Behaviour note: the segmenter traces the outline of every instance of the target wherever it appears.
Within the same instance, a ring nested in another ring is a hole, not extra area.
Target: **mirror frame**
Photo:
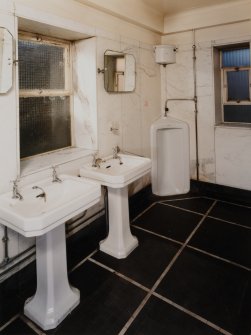
[[[104,74],[104,88],[107,93],[116,93],[114,94],[121,93],[131,93],[135,91],[136,87],[136,60],[134,56],[134,55],[127,53],[122,52],[109,49],[106,49],[104,53],[104,70],[102,71]],[[133,68],[128,67],[127,69],[129,73],[129,77],[130,75],[132,76],[133,75],[132,79],[130,77],[129,81],[129,82],[133,88],[121,90],[111,90],[107,87],[107,83],[109,80],[108,74],[107,59],[108,56],[114,56],[116,59],[115,55],[118,58],[124,58],[125,60],[125,69],[124,71],[120,71],[120,74],[124,76],[126,71],[126,57],[129,56],[133,59]],[[130,80],[133,80],[131,84]]]
[[[13,40],[14,42],[13,36],[8,29],[4,27],[0,27],[0,94],[4,94],[8,92],[12,87],[13,83]]]

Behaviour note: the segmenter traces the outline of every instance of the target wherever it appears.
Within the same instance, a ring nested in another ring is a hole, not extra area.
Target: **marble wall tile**
[[[250,129],[237,128],[231,127],[216,127],[215,132],[216,168],[216,183],[249,190],[251,190],[251,151],[250,147],[251,143],[251,134]]]
[[[150,127],[154,120],[155,120],[160,116],[161,112],[161,103],[160,96],[161,98],[160,79],[160,65],[156,64],[154,54],[152,48],[148,49],[143,46],[143,48],[140,48],[140,62],[139,73],[141,85],[141,109],[142,131],[142,154],[150,158]]]
[[[73,79],[74,101],[74,106],[73,111],[74,115],[73,119],[74,125],[73,131],[74,135],[74,146],[95,150],[98,146],[97,139],[97,134],[98,130],[97,123],[97,94],[96,89],[97,81],[96,72],[97,74],[96,51],[96,38],[91,38],[87,40],[74,42],[73,51]]]
[[[215,128],[214,72],[213,55],[213,47],[217,45],[225,45],[233,43],[240,43],[244,41],[250,40],[250,22],[241,22],[233,25],[228,25],[205,29],[196,30],[195,34],[196,56],[196,72],[198,107],[198,143],[200,180],[246,189],[250,189],[251,170],[250,165],[251,148],[250,129],[241,127],[225,127]],[[192,70],[193,64],[192,59],[193,31],[163,36],[162,41],[163,44],[174,44],[179,48],[176,57],[176,63],[169,65],[161,71],[162,79],[161,77],[162,97],[161,95],[162,107],[166,98],[193,96],[193,75]],[[195,135],[195,126],[193,108],[193,103],[187,102],[169,102],[168,106],[170,110],[168,114],[189,123],[190,129],[191,178],[195,178],[195,154],[196,150]]]
[[[74,145],[80,148],[89,149],[81,157],[76,153],[58,153],[53,157],[46,155],[34,162],[22,162],[22,176],[20,187],[32,182],[51,176],[51,164],[59,164],[58,172],[78,175],[78,168],[86,160],[91,161],[91,152],[99,148],[100,155],[107,155],[112,153],[112,147],[119,145],[122,149],[142,155],[150,156],[150,124],[160,115],[160,66],[155,63],[152,43],[160,44],[160,39],[158,35],[141,28],[136,28],[126,23],[122,24],[125,29],[121,35],[122,27],[118,29],[101,29],[102,24],[90,28],[91,35],[95,31],[96,38],[76,42],[73,52],[74,60],[73,72],[74,78],[73,88],[74,92]],[[0,154],[6,164],[0,164],[0,173],[3,177],[0,186],[0,193],[11,189],[10,180],[15,179],[20,172],[17,107],[18,93],[15,81],[12,91],[0,98],[0,112],[1,130],[0,135],[1,143],[8,143],[8,151],[4,145],[0,146]],[[103,74],[97,74],[97,68],[104,69],[104,52],[108,49],[122,51],[133,54],[136,60],[136,88],[134,92],[122,94],[110,94],[105,91]],[[10,256],[16,255],[34,243],[34,239],[27,239],[10,230]],[[13,15],[6,17],[0,13],[1,23],[9,28],[13,35],[17,33],[15,19]],[[146,176],[132,185],[130,189],[130,194],[134,193],[150,183],[150,176]],[[101,203],[89,211],[88,215],[99,210],[104,205]],[[64,17],[58,12],[58,23],[63,24]],[[69,23],[73,27],[73,21],[66,19],[66,30]],[[0,248],[0,263],[3,257],[3,248]],[[39,4],[38,8],[30,11],[39,15]],[[121,24],[121,20],[116,20],[111,25]],[[118,131],[111,131],[111,127],[118,128]],[[0,237],[4,229],[0,225]],[[46,22],[55,17],[53,13]],[[44,15],[43,8],[41,4],[41,15]],[[22,11],[22,6],[19,6],[18,10]],[[78,25],[82,29],[89,28]],[[77,12],[76,17],[81,16]],[[126,29],[131,30],[128,34]],[[69,13],[70,18],[73,13]]]
[[[209,47],[201,46],[201,45],[197,47],[196,54],[196,66],[197,88],[197,95],[198,97],[203,96],[212,96],[213,94],[214,85],[213,70],[212,48],[213,47]]]

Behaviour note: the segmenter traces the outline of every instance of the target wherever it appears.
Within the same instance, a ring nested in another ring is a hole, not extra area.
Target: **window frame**
[[[222,89],[223,95],[223,104],[226,105],[238,105],[245,104],[243,105],[251,104],[251,74],[250,67],[238,67],[238,70],[236,70],[236,67],[230,67],[226,68],[222,68],[222,81],[223,85]],[[232,72],[240,72],[243,71],[248,71],[249,73],[249,98],[250,96],[249,100],[244,100],[238,101],[232,100],[228,100],[228,92],[227,77],[227,73]]]
[[[220,47],[220,67],[221,89],[221,113],[222,123],[225,124],[229,124],[229,123],[233,124],[250,125],[251,123],[251,122],[246,122],[238,121],[240,122],[229,121],[225,121],[224,116],[224,105],[233,105],[237,106],[242,105],[251,105],[251,66],[225,67],[222,66],[222,53],[223,51],[231,48],[231,45],[227,45],[229,46],[224,46]],[[249,72],[249,100],[233,101],[235,100],[228,100],[228,94],[227,77],[227,73],[233,71],[245,71],[248,70]],[[236,49],[244,47],[242,43],[238,44],[233,44]],[[249,48],[250,56],[250,65],[251,63],[251,47],[250,43],[246,43],[248,44],[245,46]]]
[[[34,157],[61,150],[73,147],[73,91],[72,68],[72,43],[66,40],[55,38],[39,34],[20,31],[18,33],[18,41],[21,40],[39,42],[46,44],[52,45],[59,46],[64,48],[64,55],[65,85],[65,89],[19,89],[19,98],[38,97],[69,97],[70,101],[69,108],[70,108],[69,113],[70,113],[71,125],[70,129],[71,145],[54,150],[52,150],[30,156],[22,158],[20,159],[26,159],[30,157]]]

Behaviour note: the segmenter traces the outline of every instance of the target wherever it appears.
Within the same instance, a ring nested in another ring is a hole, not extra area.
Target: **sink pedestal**
[[[114,188],[108,187],[108,199],[109,221],[109,230],[108,237],[104,240],[100,242],[100,250],[118,259],[125,258],[138,246],[138,242],[137,238],[132,235],[130,229],[129,215],[128,196],[128,187],[127,186],[120,188]]]
[[[80,303],[80,295],[79,290],[70,286],[68,281],[66,255],[65,225],[61,224],[56,228],[41,236],[36,237],[36,255],[37,277],[37,289],[35,295],[26,301],[24,309],[24,314],[45,330],[54,328]]]

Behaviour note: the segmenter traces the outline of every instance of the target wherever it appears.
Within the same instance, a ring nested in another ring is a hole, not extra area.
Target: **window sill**
[[[32,157],[21,160],[20,165],[20,173],[22,177],[30,175],[34,173],[42,171],[50,168],[54,165],[60,165],[68,163],[88,156],[94,152],[91,150],[80,148],[67,148],[54,152],[52,152]]]
[[[249,123],[244,123],[246,124],[242,123],[220,123],[215,125],[215,128],[239,128],[243,129],[244,128],[249,129],[251,128],[251,124]]]

